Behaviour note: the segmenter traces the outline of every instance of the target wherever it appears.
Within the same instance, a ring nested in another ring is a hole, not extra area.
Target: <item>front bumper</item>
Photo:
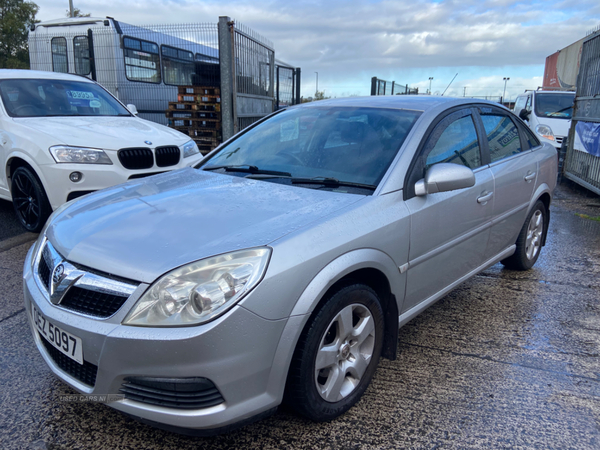
[[[24,299],[34,340],[44,360],[56,375],[79,392],[96,395],[117,394],[127,377],[185,378],[202,377],[212,381],[224,399],[220,404],[200,409],[182,409],[153,405],[128,399],[110,402],[109,406],[145,421],[172,427],[205,430],[228,427],[271,410],[280,403],[284,386],[276,386],[269,382],[278,345],[287,320],[266,320],[238,305],[214,321],[200,326],[176,328],[153,328],[122,326],[121,321],[144,290],[144,285],[134,293],[114,316],[101,320],[70,312],[50,303],[44,287],[40,286],[33,275],[31,265],[32,249],[25,260],[24,275]],[[94,386],[86,385],[61,368],[45,347],[32,319],[33,305],[46,318],[65,331],[82,339],[83,358],[88,363],[97,366],[97,374]]]
[[[54,163],[40,166],[41,175],[48,198],[53,210],[74,197],[69,198],[70,193],[92,192],[126,182],[131,179],[193,166],[197,164],[203,157],[200,153],[181,160],[176,165],[165,167],[154,166],[148,169],[136,170],[127,170],[118,163],[118,157],[110,155],[113,165],[89,164],[80,164]],[[82,180],[73,183],[68,177],[73,171],[82,173]]]

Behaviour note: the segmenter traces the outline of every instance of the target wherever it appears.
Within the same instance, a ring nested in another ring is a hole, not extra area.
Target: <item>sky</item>
[[[137,25],[175,23],[216,23],[219,16],[228,16],[268,38],[274,45],[277,59],[302,69],[302,96],[307,97],[314,95],[318,75],[318,89],[331,97],[370,94],[371,77],[376,77],[428,91],[430,82],[433,94],[452,96],[502,96],[505,84],[503,78],[510,78],[506,83],[506,99],[513,99],[526,89],[534,89],[541,85],[546,57],[580,39],[600,25],[600,0],[551,0],[526,2],[511,0],[361,0],[230,1],[226,0],[73,0],[76,8],[95,17],[111,16],[120,21]],[[68,0],[33,0],[40,8],[36,18],[43,21],[64,17],[69,4]]]

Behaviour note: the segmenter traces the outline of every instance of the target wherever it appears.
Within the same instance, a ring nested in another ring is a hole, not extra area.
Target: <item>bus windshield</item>
[[[106,91],[96,83],[65,80],[39,79],[7,79],[0,81],[0,94],[7,112],[12,117],[37,117],[60,116],[131,116],[130,112],[125,108]]]

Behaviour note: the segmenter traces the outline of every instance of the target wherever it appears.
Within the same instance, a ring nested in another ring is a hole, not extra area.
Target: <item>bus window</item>
[[[75,69],[75,73],[81,75],[88,75],[90,72],[90,64],[89,45],[88,36],[78,36],[73,39],[74,61]]]
[[[128,80],[155,83],[160,83],[161,79],[160,66],[160,59],[157,44],[151,42],[129,37],[123,37],[126,76]]]
[[[62,37],[56,37],[51,39],[52,66],[54,72],[68,73],[67,46],[66,38]]]
[[[182,50],[164,45],[161,48],[163,67],[163,75],[165,84],[172,85],[192,85],[192,76],[195,72],[194,57],[193,53],[188,51]]]

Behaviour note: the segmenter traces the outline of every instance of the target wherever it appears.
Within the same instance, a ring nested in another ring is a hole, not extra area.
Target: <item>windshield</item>
[[[242,135],[201,165],[204,170],[223,170],[235,175],[266,179],[289,178],[292,184],[323,184],[320,189],[338,189],[342,183],[347,187],[353,183],[370,188],[375,187],[382,178],[421,112],[391,109],[339,107],[324,107],[291,108],[280,113]]]
[[[80,116],[132,116],[129,112],[105,90],[96,84],[88,82],[42,79],[8,79],[0,81],[0,93],[7,112],[12,117]]]
[[[567,93],[563,94],[555,93],[537,93],[535,100],[535,112],[537,117],[544,117],[564,119],[571,119],[573,106],[575,95],[574,93],[571,94]]]

